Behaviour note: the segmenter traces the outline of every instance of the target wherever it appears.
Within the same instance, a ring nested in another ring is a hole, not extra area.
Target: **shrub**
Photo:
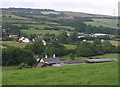
[[[75,55],[72,53],[70,53],[70,56],[71,60],[75,60]]]

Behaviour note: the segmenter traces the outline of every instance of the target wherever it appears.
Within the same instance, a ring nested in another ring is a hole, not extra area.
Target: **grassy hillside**
[[[91,22],[84,22],[89,25],[95,26],[99,27],[98,26],[110,27],[115,28],[119,28],[117,27],[118,21],[118,19],[93,19],[93,21]]]
[[[53,27],[45,25],[30,25],[32,24],[28,25],[31,26],[35,28],[41,29],[48,28],[53,28]]]
[[[85,64],[80,65],[66,66],[59,67],[41,68],[36,68],[20,70],[5,70],[1,73],[3,73],[2,81],[3,80],[2,84],[5,85],[38,85],[117,85],[118,83],[118,63],[116,62],[109,62],[107,63],[103,63]],[[104,69],[103,67],[104,65]]]
[[[22,32],[28,34],[35,34],[44,33],[42,34],[47,33],[58,33],[58,31],[52,30],[19,30]]]
[[[23,48],[24,47],[28,44],[30,43],[21,43],[14,41],[2,41],[2,44],[5,45],[18,47]],[[4,47],[4,46],[3,45],[3,47]]]
[[[112,44],[113,45],[118,46],[118,41],[110,40],[109,40]],[[92,41],[86,41],[92,43],[94,42]]]
[[[94,14],[86,13],[78,12],[66,11],[61,11],[68,16],[71,16],[76,17],[74,16],[83,17],[109,17],[111,16],[103,15]]]
[[[22,23],[32,24],[36,24],[37,22],[30,20],[13,20],[9,19],[11,20],[5,19],[7,20],[2,20],[3,23],[6,22],[15,24],[13,23],[17,24],[15,23],[19,24]]]
[[[91,58],[101,58],[99,59],[103,58],[105,59],[108,58],[113,58],[118,59],[118,54],[116,53],[111,53],[102,55],[94,56]],[[66,56],[60,57],[61,60],[71,60],[70,56],[68,55]],[[75,60],[84,60],[90,58],[88,57],[75,57]]]
[[[62,44],[68,49],[75,49],[76,47],[76,45],[66,44]]]
[[[68,26],[58,26],[56,27],[63,28],[73,30],[74,30],[74,27]]]

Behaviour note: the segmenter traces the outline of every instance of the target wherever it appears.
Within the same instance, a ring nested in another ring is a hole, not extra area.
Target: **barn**
[[[48,64],[53,64],[60,63],[60,59],[57,57],[53,58],[44,58],[40,60],[40,62]]]
[[[118,61],[116,59],[112,58],[110,59],[88,59],[84,60],[84,62],[89,63],[96,63],[105,62],[109,62]]]

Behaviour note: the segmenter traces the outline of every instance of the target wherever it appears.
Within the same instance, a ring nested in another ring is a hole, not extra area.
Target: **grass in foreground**
[[[116,62],[109,62],[107,63],[103,63],[85,64],[80,65],[66,66],[58,67],[40,68],[36,68],[20,70],[11,70],[3,71],[3,79],[2,77],[3,83],[1,84],[6,85],[39,85],[117,85],[118,83],[118,63]]]

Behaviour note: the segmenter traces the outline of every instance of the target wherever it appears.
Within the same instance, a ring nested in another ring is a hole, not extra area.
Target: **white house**
[[[21,41],[24,43],[29,43],[31,41],[27,38],[26,37],[25,39]]]
[[[78,36],[78,38],[82,38],[86,36]]]
[[[28,38],[22,37],[18,40],[21,41],[24,43],[29,43],[30,41]]]
[[[83,42],[87,41],[88,40],[84,39]]]
[[[101,34],[97,33],[92,36],[97,37],[109,36],[106,34]]]
[[[15,35],[9,35],[10,38],[14,37],[12,38],[17,38],[19,36]]]
[[[21,41],[26,38],[24,37],[22,37],[18,40]]]
[[[43,44],[46,45],[46,41],[44,40],[42,40]]]

